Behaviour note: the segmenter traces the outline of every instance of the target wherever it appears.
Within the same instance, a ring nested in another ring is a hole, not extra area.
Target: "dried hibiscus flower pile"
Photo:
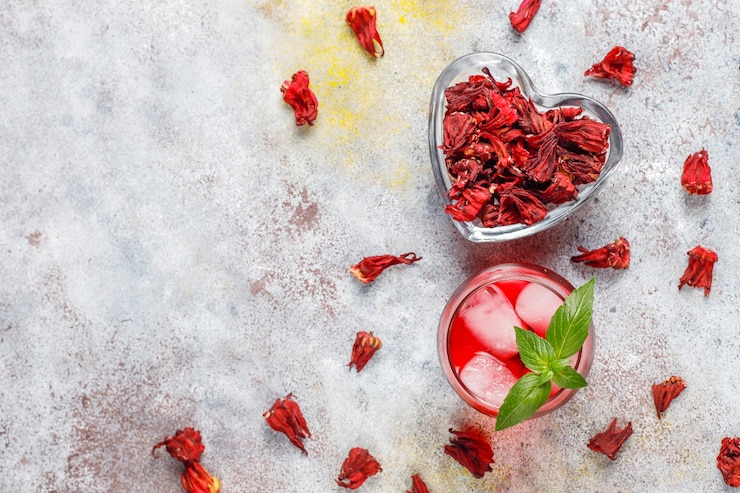
[[[447,106],[443,121],[444,140],[441,146],[452,185],[447,194],[452,203],[444,209],[457,221],[480,221],[485,228],[521,223],[531,225],[545,218],[550,208],[577,199],[578,186],[597,181],[606,159],[611,129],[609,125],[582,114],[584,109],[576,107],[560,107],[543,112],[509,80],[501,82],[495,80],[488,69],[483,68],[484,75],[477,74],[444,90]]]

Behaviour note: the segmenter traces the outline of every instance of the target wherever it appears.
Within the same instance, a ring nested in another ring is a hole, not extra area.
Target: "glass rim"
[[[493,417],[497,416],[499,407],[490,404],[467,388],[460,379],[450,360],[449,349],[449,337],[452,324],[460,308],[468,298],[486,286],[500,281],[521,280],[536,282],[550,289],[563,299],[575,289],[573,285],[557,273],[540,265],[522,262],[500,264],[489,267],[468,278],[453,292],[446,305],[440,318],[437,337],[438,353],[439,360],[448,383],[467,404],[482,413]],[[593,361],[595,344],[593,319],[589,328],[589,335],[578,353],[578,359],[574,367],[585,379],[588,375]],[[571,399],[579,389],[561,389],[544,403],[530,419],[546,415],[561,407]]]

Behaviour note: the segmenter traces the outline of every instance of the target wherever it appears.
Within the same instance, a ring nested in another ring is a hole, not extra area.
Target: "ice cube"
[[[517,378],[507,366],[492,355],[482,352],[477,352],[460,371],[460,380],[472,393],[492,406],[500,407],[512,386],[516,383]]]
[[[514,326],[522,327],[522,323],[509,300],[501,290],[494,285],[490,285],[474,294],[459,315],[468,330],[480,343],[486,351],[501,360],[507,360],[518,354],[518,349],[516,344]]]
[[[536,283],[531,283],[523,288],[516,300],[515,310],[517,315],[536,333],[544,338],[552,317],[559,306],[563,303],[562,299],[549,289]]]

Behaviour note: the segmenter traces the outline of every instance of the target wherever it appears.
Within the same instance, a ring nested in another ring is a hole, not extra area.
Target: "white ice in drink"
[[[460,380],[472,393],[492,406],[500,407],[512,386],[516,383],[517,378],[506,365],[491,355],[483,352],[477,352],[459,373]]]
[[[562,299],[549,289],[537,283],[528,283],[521,291],[516,300],[516,305],[515,310],[517,315],[536,333],[542,337],[545,337],[550,321],[558,307],[564,303]]]
[[[464,308],[460,312],[459,316],[470,332],[490,354],[503,361],[508,360],[519,353],[516,343],[514,326],[523,327],[521,319],[517,316],[513,306],[500,288],[491,285],[478,291],[469,299]]]

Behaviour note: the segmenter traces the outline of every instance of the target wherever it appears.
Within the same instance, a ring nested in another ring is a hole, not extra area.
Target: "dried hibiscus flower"
[[[181,483],[184,489],[188,493],[218,493],[221,487],[221,483],[219,479],[213,476],[198,462],[193,462],[186,465],[186,468],[181,477]]]
[[[401,264],[409,265],[422,259],[422,257],[417,257],[415,253],[409,252],[399,256],[387,255],[372,256],[363,258],[359,263],[351,266],[350,271],[357,279],[366,284],[372,283],[386,268],[394,265]]]
[[[708,153],[703,149],[687,157],[684,164],[681,180],[682,187],[690,194],[703,195],[710,194],[713,189],[713,185],[711,175],[711,170],[708,164]]]
[[[612,460],[616,460],[616,455],[625,441],[630,437],[633,432],[630,421],[622,430],[616,427],[617,419],[614,417],[610,424],[606,430],[594,436],[587,445],[589,449],[602,453]]]
[[[570,258],[573,262],[584,263],[590,267],[601,268],[625,269],[629,266],[630,258],[630,244],[625,238],[621,237],[614,242],[594,250],[588,250],[581,246],[577,247],[581,254]]]
[[[452,457],[471,472],[477,478],[482,478],[486,472],[492,471],[491,465],[494,461],[492,448],[486,439],[479,432],[475,431],[464,432],[451,430],[448,431],[456,436],[450,439],[451,444],[444,446],[444,452]]]
[[[676,376],[672,376],[667,380],[660,384],[655,384],[651,386],[658,418],[660,419],[663,412],[668,409],[673,399],[675,399],[687,386],[685,382],[681,377]]]
[[[191,427],[177,431],[173,437],[168,437],[154,446],[152,450],[153,456],[159,447],[165,446],[170,456],[186,465],[181,475],[181,484],[187,493],[219,493],[222,483],[215,477],[209,474],[200,463],[200,457],[205,448],[201,441],[200,432]]]
[[[375,7],[352,7],[346,15],[346,22],[354,32],[363,48],[371,55],[377,58],[384,55],[384,50],[381,38],[377,30],[376,23],[377,19]]]
[[[717,466],[721,473],[726,484],[732,487],[740,487],[740,438],[736,437],[732,438],[726,437],[722,439],[720,451],[717,457]]]
[[[311,435],[299,406],[293,399],[292,393],[290,393],[283,399],[278,398],[270,409],[262,415],[270,427],[276,431],[284,433],[288,438],[292,444],[299,448],[304,454],[308,454],[301,440],[302,438],[311,438]]]
[[[280,89],[283,94],[283,100],[293,108],[295,116],[296,125],[301,126],[306,124],[313,125],[317,117],[318,102],[316,96],[309,87],[309,77],[307,71],[300,70],[293,75],[291,80],[285,80]]]
[[[157,449],[164,446],[171,457],[185,464],[191,462],[198,461],[205,448],[201,441],[201,436],[199,431],[191,427],[187,427],[182,430],[177,430],[173,437],[168,437],[154,446],[152,450],[154,456]]]
[[[620,46],[615,46],[605,57],[601,62],[595,64],[583,74],[583,75],[599,78],[616,80],[621,84],[625,86],[631,86],[636,70],[633,63],[635,58],[634,54],[628,50]]]
[[[708,295],[711,289],[714,263],[718,261],[718,255],[713,251],[701,246],[697,246],[687,253],[689,256],[689,262],[687,268],[681,278],[678,288],[679,290],[685,285],[704,288],[704,296]]]
[[[406,493],[430,493],[426,485],[421,478],[419,474],[415,474],[411,476],[412,480],[412,490],[410,491],[407,490]]]
[[[509,81],[503,82],[496,81],[488,68],[482,68],[483,74],[470,75],[467,81],[456,83],[445,90],[446,108],[442,123],[443,141],[440,147],[445,156],[445,162],[451,185],[447,192],[449,203],[444,210],[456,221],[470,222],[479,221],[486,228],[516,224],[531,225],[544,219],[550,208],[577,199],[579,186],[597,180],[605,163],[609,144],[610,126],[582,114],[583,108],[563,107],[542,112]]]
[[[356,334],[356,338],[352,350],[351,360],[348,365],[350,367],[355,366],[357,372],[360,372],[371,358],[372,358],[376,351],[382,347],[382,341],[373,335],[373,332],[360,331]]]
[[[362,485],[366,479],[382,471],[380,463],[365,449],[359,447],[351,448],[348,456],[343,462],[338,479],[336,481],[339,486],[351,489],[355,489]]]
[[[512,12],[508,15],[512,26],[517,32],[522,33],[526,30],[541,6],[541,0],[523,0],[516,12]]]

